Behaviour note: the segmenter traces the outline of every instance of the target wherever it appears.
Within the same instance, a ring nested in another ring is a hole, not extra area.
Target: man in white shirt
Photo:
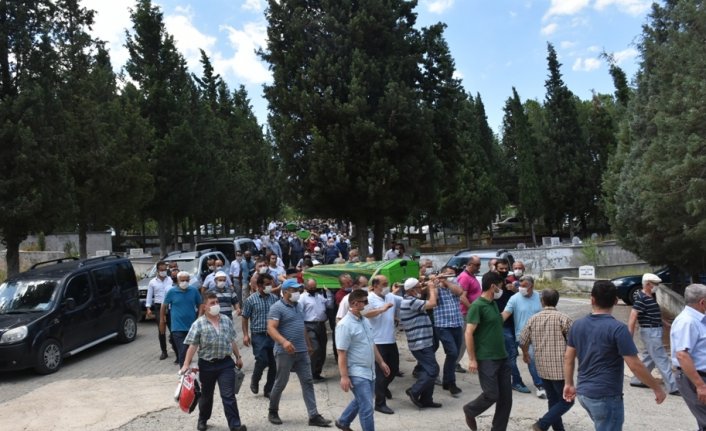
[[[325,380],[321,375],[326,356],[327,336],[325,323],[328,321],[327,311],[327,307],[333,303],[333,297],[328,295],[324,295],[318,292],[316,280],[312,279],[308,279],[305,283],[305,292],[301,295],[296,307],[304,316],[306,332],[314,351],[311,357],[312,376],[315,383],[321,382]]]
[[[167,291],[173,286],[173,279],[168,275],[166,262],[161,261],[156,264],[157,274],[149,283],[147,291],[146,304],[146,317],[151,318],[159,315],[159,311],[166,295]],[[168,358],[166,342],[166,334],[158,332],[158,338],[161,351],[160,360]],[[171,333],[170,335],[170,343],[171,341]],[[174,349],[176,355],[177,350]]]

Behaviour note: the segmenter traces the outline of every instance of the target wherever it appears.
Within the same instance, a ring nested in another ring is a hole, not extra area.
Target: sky
[[[606,63],[600,57],[601,51],[610,52],[631,80],[639,63],[637,44],[651,6],[651,0],[418,0],[416,25],[420,28],[440,22],[447,24],[445,36],[456,64],[456,74],[467,92],[481,95],[491,128],[499,133],[502,128],[503,107],[514,86],[522,99],[544,100],[547,74],[547,42],[552,43],[557,51],[564,80],[570,90],[582,99],[589,99],[593,93],[613,93],[614,89]],[[233,90],[242,85],[246,88],[256,115],[261,125],[265,125],[268,111],[262,88],[272,80],[268,67],[254,52],[259,48],[266,48],[266,0],[156,0],[152,3],[161,7],[167,31],[174,36],[178,48],[186,59],[191,72],[201,76],[199,48],[210,56],[215,69]],[[129,10],[136,3],[131,0],[82,0],[83,6],[97,11],[92,34],[108,43],[114,68],[119,72],[128,58],[125,42],[125,31],[131,28]]]

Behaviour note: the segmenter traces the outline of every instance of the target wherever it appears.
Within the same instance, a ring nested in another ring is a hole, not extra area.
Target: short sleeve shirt
[[[433,346],[433,329],[431,320],[425,309],[426,301],[410,296],[406,296],[401,300],[399,316],[401,323],[405,331],[410,352]]]
[[[470,274],[464,269],[457,278],[458,283],[464,291],[463,296],[464,294],[470,303],[474,302],[480,295],[482,291],[480,284],[475,276]],[[461,303],[460,308],[463,316],[467,316],[468,309],[465,304]]]
[[[335,330],[336,348],[347,352],[347,364],[349,376],[353,376],[360,377],[371,380],[375,380],[375,366],[373,330],[366,318],[360,318],[355,316],[349,312],[337,325]]]
[[[480,296],[477,300],[472,303],[467,316],[467,323],[477,325],[473,334],[476,358],[478,360],[497,360],[504,359],[508,357],[505,347],[503,331],[503,320],[497,305],[494,301],[490,301]]]
[[[623,393],[624,356],[635,356],[638,352],[627,326],[617,320],[611,314],[591,314],[574,322],[569,332],[567,340],[567,345],[576,349],[578,361],[578,370],[577,393],[590,398],[597,398],[619,396]]]
[[[369,303],[365,309],[366,312],[383,307],[389,302],[395,305],[382,313],[374,317],[368,319],[373,331],[375,344],[393,344],[396,342],[395,335],[395,329],[394,322],[396,310],[399,309],[399,304],[402,300],[399,296],[389,293],[383,298],[372,292],[368,296]]]
[[[281,335],[294,345],[295,352],[307,352],[308,348],[304,337],[305,329],[303,314],[299,311],[295,305],[287,303],[282,299],[271,306],[268,315],[268,320],[274,320],[279,322],[278,329]],[[274,353],[277,354],[285,352],[284,348],[279,343],[275,343],[274,349]]]
[[[694,363],[695,368],[699,371],[706,372],[706,316],[695,309],[687,305],[681,313],[673,321],[670,333],[672,364],[677,367],[681,366],[677,358],[677,353],[681,351],[685,351],[689,353]]]
[[[516,339],[519,339],[521,331],[532,316],[542,311],[541,301],[537,292],[533,291],[531,296],[526,297],[521,294],[516,294],[511,296],[504,310],[512,314],[512,318],[514,322],[515,333]]]
[[[263,296],[258,292],[249,296],[245,301],[243,306],[242,317],[250,319],[249,328],[252,334],[259,333],[263,333],[267,332],[267,317],[271,306],[279,300],[276,296],[270,294]]]
[[[179,288],[173,288],[168,291],[163,303],[170,306],[171,331],[182,332],[189,331],[192,324],[196,319],[198,308],[202,302],[202,297],[198,290],[193,286],[189,286],[185,291]]]
[[[632,308],[637,311],[637,315],[639,326],[649,328],[662,327],[661,310],[654,297],[646,295],[644,292],[640,291],[636,299],[633,304]]]
[[[198,318],[192,325],[184,341],[185,345],[195,345],[199,347],[198,353],[200,359],[209,360],[223,359],[232,352],[232,344],[236,339],[236,334],[231,320],[226,316],[219,314],[219,325],[218,329],[211,323],[205,315]]]

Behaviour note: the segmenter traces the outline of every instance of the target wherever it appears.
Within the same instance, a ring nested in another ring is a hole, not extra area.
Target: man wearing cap
[[[672,395],[679,394],[673,374],[670,360],[664,348],[662,340],[663,328],[660,308],[656,301],[656,289],[662,280],[657,275],[650,273],[645,273],[642,278],[642,288],[634,302],[628,322],[629,332],[634,336],[636,328],[639,323],[639,334],[644,346],[641,360],[649,372],[656,366],[659,370],[667,390]],[[648,387],[633,376],[629,385],[637,387]]]
[[[275,383],[270,394],[270,399],[268,419],[272,424],[279,425],[283,423],[278,414],[279,404],[282,393],[287,384],[292,371],[296,373],[299,379],[309,419],[308,424],[312,426],[328,427],[332,423],[320,415],[317,409],[309,354],[314,351],[307,336],[303,313],[296,307],[304,286],[295,279],[286,279],[281,286],[282,299],[271,306],[268,315],[267,330],[268,334],[275,342],[274,350],[277,372]]]
[[[437,306],[437,289],[433,281],[423,285],[415,278],[408,278],[404,284],[404,296],[401,302],[399,315],[400,323],[404,327],[409,349],[418,362],[418,375],[417,380],[412,387],[408,388],[405,392],[415,406],[422,408],[429,407],[438,408],[442,405],[433,401],[433,396],[435,381],[439,373],[439,368],[433,347],[433,328],[431,320],[427,312]],[[421,300],[423,287],[428,291],[428,300]]]
[[[670,333],[672,363],[676,368],[675,379],[679,390],[687,406],[697,420],[699,430],[706,430],[706,315],[706,286],[702,284],[692,284],[686,287],[684,296],[686,304],[685,308],[673,321]]]
[[[226,273],[222,271],[216,272],[212,281],[207,284],[207,291],[215,293],[218,298],[220,307],[220,313],[225,315],[230,319],[232,319],[234,308],[238,316],[241,311],[239,300],[233,288],[228,286],[227,283],[228,277]]]

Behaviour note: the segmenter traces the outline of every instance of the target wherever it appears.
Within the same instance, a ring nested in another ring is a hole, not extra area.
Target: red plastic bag
[[[187,413],[191,413],[196,407],[201,394],[200,383],[198,369],[194,368],[182,375],[175,395],[175,399],[179,404],[181,410]]]

